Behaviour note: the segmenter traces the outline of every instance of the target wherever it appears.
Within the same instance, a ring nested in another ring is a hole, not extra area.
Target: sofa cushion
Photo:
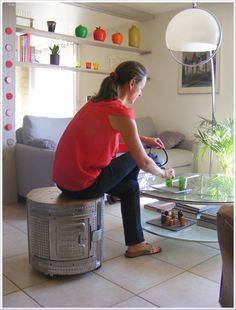
[[[46,149],[55,150],[57,146],[57,143],[55,141],[47,139],[35,139],[28,141],[28,145],[40,148]]]
[[[44,139],[51,140],[58,144],[59,140],[65,129],[71,120],[73,118],[58,118],[44,117],[27,115],[23,117],[22,135],[22,139],[24,144],[28,144],[31,141],[37,139]]]
[[[139,135],[144,136],[155,137],[157,136],[157,132],[154,125],[153,121],[151,117],[138,117],[140,118],[136,118],[137,130],[138,128]]]
[[[157,136],[161,139],[164,144],[166,149],[170,149],[175,147],[176,146],[182,141],[185,139],[185,135],[179,132],[169,131],[163,131]]]

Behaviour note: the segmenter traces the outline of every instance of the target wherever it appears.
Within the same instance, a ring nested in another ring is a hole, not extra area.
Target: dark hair
[[[118,65],[114,72],[111,72],[111,74],[103,80],[98,93],[94,96],[93,95],[92,100],[95,102],[102,101],[106,101],[113,100],[118,98],[118,88],[122,86],[126,83],[133,79],[137,82],[137,83],[142,81],[145,76],[147,76],[147,72],[144,66],[140,63],[136,61],[125,61]]]

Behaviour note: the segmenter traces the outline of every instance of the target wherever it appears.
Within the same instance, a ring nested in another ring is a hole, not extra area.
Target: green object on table
[[[183,190],[186,189],[186,185],[187,181],[186,183],[186,177],[182,176],[179,176],[179,190]]]
[[[166,182],[166,187],[172,187],[173,185],[173,183],[171,178],[167,178],[165,184]]]

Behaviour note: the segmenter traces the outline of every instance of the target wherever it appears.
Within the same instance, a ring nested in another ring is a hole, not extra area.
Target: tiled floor
[[[51,279],[32,269],[28,262],[27,228],[26,221],[26,209],[24,204],[4,206],[3,215],[3,238],[2,242],[3,252],[3,287],[2,308],[8,308],[112,308],[205,308],[220,308],[218,301],[221,271],[221,258],[218,244],[214,243],[207,244],[187,242],[161,238],[145,232],[146,241],[159,245],[163,248],[160,254],[129,259],[123,256],[125,249],[119,203],[112,205],[105,205],[105,247],[104,260],[101,269],[81,275],[55,277]],[[148,198],[141,198],[143,203]]]

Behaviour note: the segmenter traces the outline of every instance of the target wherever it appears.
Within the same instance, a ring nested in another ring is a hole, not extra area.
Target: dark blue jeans
[[[121,209],[124,231],[126,245],[133,245],[144,241],[143,231],[141,226],[140,203],[140,195],[139,184],[137,180],[139,172],[139,169],[136,164],[130,153],[126,153],[113,159],[109,165],[103,169],[93,185],[84,190],[75,192],[68,191],[58,187],[67,195],[74,198],[94,198],[102,196],[105,193],[119,197],[121,202]]]

